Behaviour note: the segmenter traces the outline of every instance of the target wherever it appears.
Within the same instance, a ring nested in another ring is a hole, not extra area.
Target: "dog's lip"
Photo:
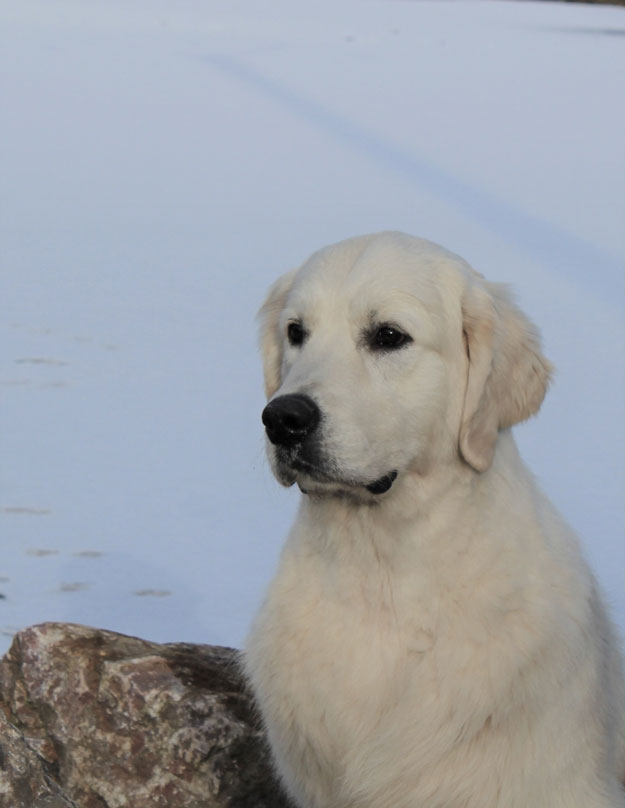
[[[296,472],[301,472],[320,481],[333,481],[333,480],[325,469],[321,466],[297,456],[292,458],[288,464],[290,468]]]
[[[392,486],[398,476],[397,470],[393,470],[369,483],[353,480],[347,480],[331,475],[324,469],[304,460],[297,458],[292,461],[290,465],[293,470],[304,474],[319,483],[324,483],[338,485],[345,485],[352,487],[364,488],[370,493],[376,496],[386,493]]]
[[[379,495],[387,492],[392,486],[398,475],[398,471],[393,470],[377,480],[365,486],[369,492],[375,495]]]

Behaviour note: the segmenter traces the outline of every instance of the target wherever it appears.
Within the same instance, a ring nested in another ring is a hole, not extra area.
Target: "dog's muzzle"
[[[313,456],[318,449],[315,433],[321,421],[321,412],[318,406],[309,396],[302,394],[286,394],[278,397],[270,401],[263,410],[262,419],[269,440],[285,457],[285,464],[293,470],[303,471],[314,478],[331,483],[341,482],[326,472],[318,456]],[[390,489],[398,475],[396,471],[392,471],[370,483],[360,483],[368,492],[374,495],[384,494]],[[357,485],[348,481],[347,485]],[[291,477],[289,484],[295,480]]]

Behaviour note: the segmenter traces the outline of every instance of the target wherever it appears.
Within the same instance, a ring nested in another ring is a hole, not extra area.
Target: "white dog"
[[[268,732],[277,770],[294,802],[303,808],[614,808],[625,806],[625,689],[615,636],[574,536],[542,494],[519,456],[509,427],[539,410],[551,370],[541,353],[538,334],[501,285],[489,283],[456,256],[431,243],[394,232],[350,239],[316,253],[300,268],[277,281],[262,309],[262,349],[269,402],[263,413],[272,465],[280,483],[297,483],[304,495],[275,578],[249,638],[246,665]]]

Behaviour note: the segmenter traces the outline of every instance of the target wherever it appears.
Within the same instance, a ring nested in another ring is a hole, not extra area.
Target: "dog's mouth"
[[[286,485],[297,483],[302,493],[320,495],[324,493],[328,494],[353,493],[364,488],[368,493],[377,497],[389,491],[398,477],[398,472],[393,470],[370,482],[351,478],[345,478],[338,469],[307,460],[298,455],[288,457],[278,454],[277,475],[281,482]]]
[[[378,495],[385,493],[391,488],[398,475],[398,472],[394,470],[375,481],[365,486],[368,491],[373,494]]]
[[[377,502],[379,497],[389,491],[398,475],[395,470],[370,483],[366,483],[335,478],[326,478],[322,480],[309,474],[296,475],[295,481],[302,493],[314,497],[335,497],[352,499],[357,502]]]

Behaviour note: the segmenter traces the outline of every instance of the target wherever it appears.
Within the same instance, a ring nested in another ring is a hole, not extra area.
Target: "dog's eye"
[[[297,322],[292,322],[288,324],[287,333],[288,341],[293,346],[298,346],[303,343],[306,335],[304,330],[301,324]]]
[[[395,327],[387,325],[379,326],[371,335],[370,342],[370,347],[374,350],[391,350],[399,348],[412,341],[411,337]]]

